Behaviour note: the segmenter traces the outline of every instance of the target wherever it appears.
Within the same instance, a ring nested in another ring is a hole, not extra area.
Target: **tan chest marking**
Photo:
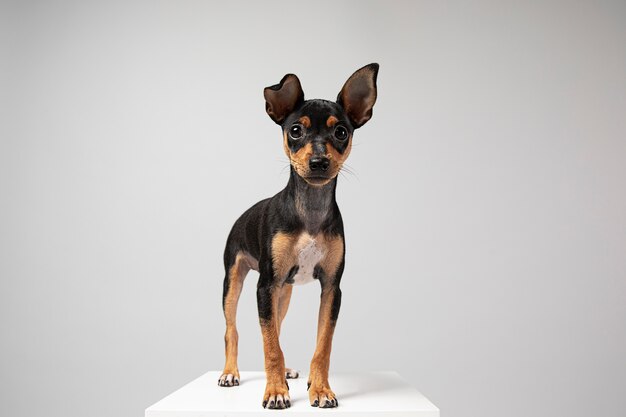
[[[313,236],[305,232],[297,234],[279,232],[272,239],[272,258],[275,274],[279,280],[286,279],[292,267],[298,266],[298,271],[293,277],[295,285],[305,284],[314,281],[313,274],[315,267],[319,264],[327,277],[333,279],[343,256],[343,240],[339,235],[331,236],[320,234]]]

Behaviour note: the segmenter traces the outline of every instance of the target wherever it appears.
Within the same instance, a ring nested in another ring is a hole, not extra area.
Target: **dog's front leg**
[[[266,379],[266,388],[262,404],[264,408],[277,409],[287,408],[291,406],[288,388],[285,377],[285,368],[283,352],[280,348],[278,326],[279,314],[278,307],[280,295],[280,288],[274,286],[271,280],[263,279],[265,277],[260,277],[259,284],[257,290],[257,301],[264,348]]]
[[[311,363],[309,380],[308,384],[310,405],[325,408],[337,407],[338,402],[334,393],[330,388],[328,380],[332,339],[341,302],[341,291],[339,287],[339,280],[337,279],[329,283],[322,280],[322,287],[321,300],[318,321],[317,344],[315,352]]]

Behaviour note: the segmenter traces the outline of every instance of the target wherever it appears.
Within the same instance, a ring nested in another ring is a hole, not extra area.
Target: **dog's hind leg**
[[[225,345],[225,364],[223,372],[218,381],[218,386],[229,387],[239,385],[240,377],[237,364],[238,348],[238,334],[236,326],[236,320],[237,306],[244,280],[251,267],[243,253],[237,253],[234,260],[231,265],[226,265],[226,275],[224,280],[223,303],[223,309],[226,322]]]
[[[281,290],[278,309],[279,309],[279,313],[277,317],[278,321],[277,326],[278,332],[279,337],[280,335],[282,323],[287,313],[292,293],[293,285],[289,284],[284,284]],[[289,368],[285,368],[285,375],[286,379],[296,379],[299,375],[299,371]]]

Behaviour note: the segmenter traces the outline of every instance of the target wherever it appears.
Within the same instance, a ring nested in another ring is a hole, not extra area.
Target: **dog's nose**
[[[311,171],[327,171],[330,165],[330,161],[328,158],[324,157],[314,156],[316,157],[312,157],[309,161],[309,167]]]

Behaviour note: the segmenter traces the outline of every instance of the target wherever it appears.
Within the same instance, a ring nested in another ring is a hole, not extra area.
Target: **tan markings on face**
[[[343,164],[348,157],[351,151],[351,144],[352,146],[351,138],[349,136],[348,141],[349,141],[343,153],[339,153],[335,147],[331,143],[327,143],[327,156],[331,162],[331,174],[333,178],[338,174],[343,165]]]
[[[290,160],[291,158],[291,153],[288,144],[288,135],[286,131],[285,130],[283,137],[284,135],[283,145],[284,151],[286,155]]]
[[[308,162],[310,158],[313,153],[312,146],[310,143],[307,144],[296,152],[292,153],[289,147],[288,140],[288,135],[286,131],[284,134],[283,148],[286,155],[289,159],[291,164],[299,175],[302,177],[306,177],[308,174]]]
[[[309,174],[309,160],[313,154],[312,144],[308,143],[295,152],[291,152],[288,141],[288,132],[283,132],[283,146],[285,154],[289,159],[291,164],[299,175],[306,179]],[[342,154],[337,151],[329,141],[326,145],[327,147],[327,152],[325,156],[330,159],[329,180],[319,183],[310,183],[315,186],[321,186],[326,184],[336,177],[341,169],[344,163],[351,151],[352,138],[351,136],[346,140],[350,141]],[[308,116],[302,116],[299,120],[305,127],[309,127],[311,122]],[[329,127],[337,123],[339,119],[330,115],[326,122]]]
[[[307,176],[309,171],[308,166],[309,160],[313,154],[313,149],[311,143],[307,143],[297,151],[289,154],[290,160],[292,165],[298,174],[303,177]]]
[[[309,117],[307,116],[303,116],[298,119],[298,121],[307,129],[311,127],[311,121]]]

